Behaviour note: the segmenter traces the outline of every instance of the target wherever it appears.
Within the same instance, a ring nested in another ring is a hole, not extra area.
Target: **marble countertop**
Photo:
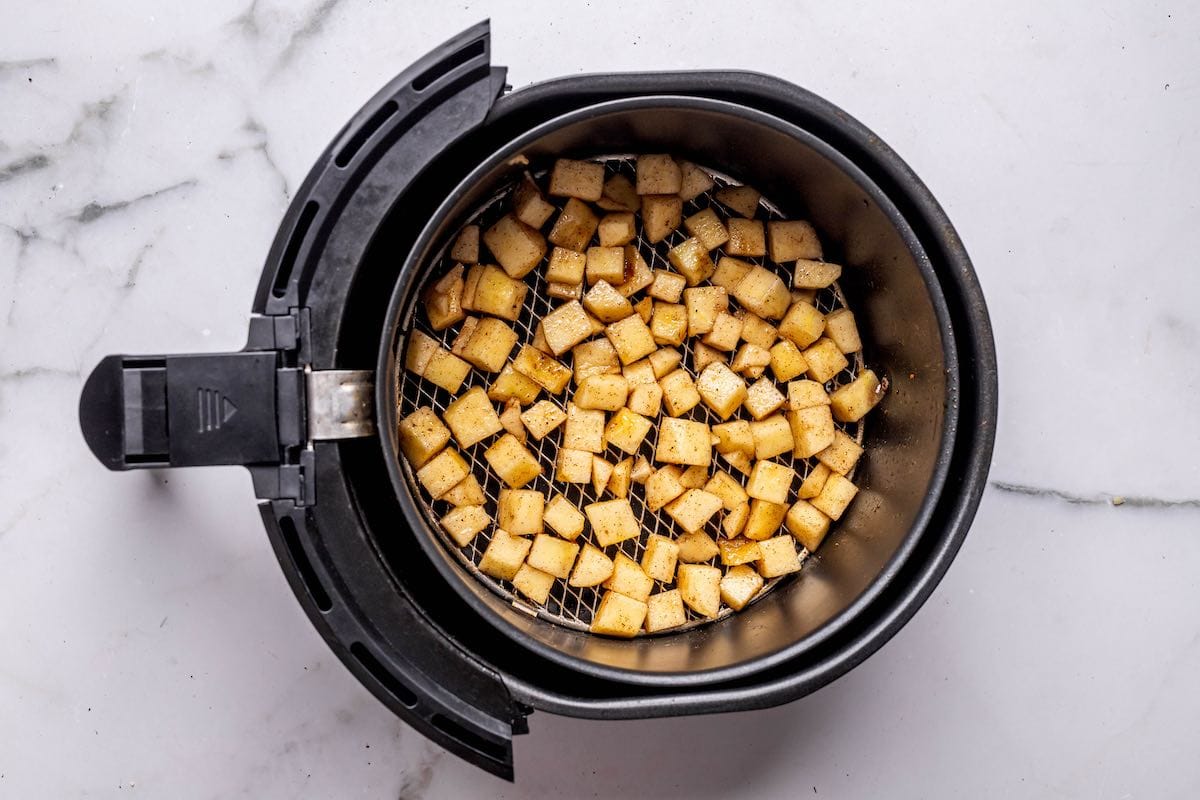
[[[229,0],[165,6],[158,2],[9,4],[0,40],[0,605],[0,797],[729,797],[1159,797],[1193,795],[1200,784],[1200,370],[1200,208],[1200,14],[1188,4],[990,2],[927,11],[888,3],[713,4],[585,3],[566,16],[561,2],[455,3],[434,14],[417,5],[340,0]],[[973,256],[992,311],[1001,368],[1001,412],[991,485],[962,553],[924,610],[875,657],[821,692],[779,709],[714,717],[630,722],[579,721],[537,713],[516,743],[517,784],[504,784],[444,753],[396,721],[331,655],[296,603],[266,542],[245,471],[236,468],[110,475],[87,453],[74,419],[82,377],[107,352],[183,352],[239,348],[260,267],[283,210],[314,158],[355,109],[385,81],[437,42],[490,15],[494,57],[516,85],[578,71],[739,67],[779,74],[829,98],[871,126],[913,165],[948,210]]]

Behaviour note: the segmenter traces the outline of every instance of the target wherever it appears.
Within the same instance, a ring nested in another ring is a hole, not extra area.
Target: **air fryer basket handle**
[[[277,350],[210,354],[147,356],[110,355],[102,360],[89,377],[82,392],[79,413],[84,437],[96,457],[111,470],[238,464],[279,464],[284,447],[302,442],[299,405],[303,400],[300,370],[282,367]]]

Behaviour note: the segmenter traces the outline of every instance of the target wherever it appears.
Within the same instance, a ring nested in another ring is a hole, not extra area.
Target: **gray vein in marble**
[[[435,767],[441,759],[445,752],[439,748],[427,747],[424,756],[411,771],[407,769],[402,771],[402,781],[398,794],[398,800],[419,800],[424,797],[433,779],[435,772]]]
[[[82,224],[87,224],[115,212],[121,211],[137,204],[183,189],[195,186],[197,181],[193,179],[188,179],[138,196],[130,199],[106,203],[90,202],[79,211],[69,216],[70,219]]]
[[[113,108],[119,100],[122,94],[128,87],[125,87],[118,92],[94,102],[84,104],[82,114],[73,126],[71,131],[66,140],[65,144],[74,144],[82,141],[87,124],[94,121],[102,123],[106,123]]]
[[[42,67],[57,66],[57,60],[53,57],[44,57],[22,60],[0,61],[0,74],[12,71],[22,71]]]
[[[281,185],[281,190],[286,203],[291,197],[289,181],[274,159],[270,151],[268,136],[265,128],[254,117],[248,117],[242,127],[246,131],[260,136],[260,141],[256,144],[247,147],[229,150],[223,150],[216,156],[220,160],[232,160],[241,152],[255,152],[260,153],[269,168],[277,177]]]
[[[246,10],[236,17],[229,21],[228,25],[240,28],[246,35],[252,38],[257,38],[261,31],[258,23],[257,14],[257,9],[259,0],[251,0],[251,2]]]
[[[272,72],[276,73],[288,65],[305,43],[319,34],[323,29],[333,11],[341,4],[342,0],[323,0],[309,14],[291,35],[287,43],[277,60]]]
[[[14,161],[0,168],[0,184],[28,173],[37,171],[48,167],[51,163],[50,159],[43,153],[38,153]]]
[[[1099,506],[1127,506],[1136,508],[1189,509],[1200,509],[1200,499],[1169,499],[1144,496],[1131,496],[1100,494],[1078,494],[1052,488],[1038,487],[1000,481],[991,481],[990,485],[1001,492],[1055,500],[1074,505]]]
[[[162,232],[161,230],[155,237],[145,244],[139,251],[135,257],[127,274],[123,288],[127,290],[133,289],[136,285],[137,280],[143,264],[146,257],[157,243],[158,239]]]

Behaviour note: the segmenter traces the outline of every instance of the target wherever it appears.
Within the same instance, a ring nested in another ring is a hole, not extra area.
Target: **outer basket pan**
[[[920,536],[944,483],[957,422],[957,376],[954,339],[944,301],[928,259],[905,220],[880,189],[843,156],[807,132],[771,116],[732,103],[685,97],[655,97],[614,101],[585,108],[545,123],[498,149],[453,190],[424,229],[402,266],[383,329],[376,394],[387,466],[408,525],[442,576],[482,617],[521,644],[567,666],[610,679],[635,683],[704,682],[742,676],[798,655],[847,626],[899,568]],[[812,220],[823,238],[827,259],[845,265],[841,286],[859,321],[866,363],[889,375],[893,388],[864,428],[865,455],[855,478],[862,491],[825,545],[806,564],[802,572],[738,615],[668,636],[622,641],[593,636],[530,616],[487,589],[445,549],[397,451],[396,424],[397,353],[412,322],[415,298],[447,240],[482,206],[525,168],[523,156],[536,166],[559,156],[585,157],[636,152],[669,152],[738,178],[760,189],[787,217]],[[385,562],[394,555],[386,540],[375,542]]]

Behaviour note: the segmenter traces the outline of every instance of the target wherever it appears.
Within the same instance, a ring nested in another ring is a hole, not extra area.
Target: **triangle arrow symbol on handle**
[[[234,416],[237,411],[237,406],[227,397],[222,397],[222,423],[227,422]]]

